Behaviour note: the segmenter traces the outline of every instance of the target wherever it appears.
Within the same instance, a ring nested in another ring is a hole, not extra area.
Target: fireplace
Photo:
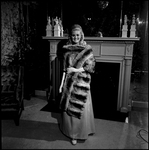
[[[131,68],[133,52],[133,47],[135,43],[140,38],[132,38],[106,37],[85,37],[86,42],[92,46],[94,55],[96,60],[96,70],[94,74],[92,74],[91,89],[92,87],[91,93],[92,95],[95,117],[98,116],[99,112],[107,111],[111,111],[115,112],[116,111],[127,113],[131,110],[131,102],[129,98],[130,79],[131,75]],[[59,92],[58,92],[62,74],[61,71],[62,70],[61,53],[64,53],[58,47],[59,43],[64,43],[60,41],[65,41],[68,37],[46,37],[48,36],[42,38],[49,41],[49,67],[50,73],[49,78],[50,82],[48,95],[49,101],[56,101],[58,98]]]
[[[92,98],[94,109],[95,111],[100,109],[101,110],[117,110],[118,96],[119,85],[120,75],[119,77],[120,71],[120,65],[119,63],[101,62],[96,62],[95,72],[96,73],[92,74],[91,86],[91,90]]]
[[[116,119],[116,115],[120,115],[117,110],[118,108],[119,92],[120,74],[120,63],[110,62],[100,62],[96,61],[95,73],[93,74],[92,75],[91,86],[92,104],[93,102],[94,117],[96,118],[112,120],[125,120],[124,117],[126,116],[117,116],[117,118]]]

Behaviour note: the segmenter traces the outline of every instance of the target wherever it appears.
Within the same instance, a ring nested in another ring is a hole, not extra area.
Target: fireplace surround
[[[94,89],[92,92],[93,101],[95,101],[99,99],[100,101],[104,101],[112,107],[118,111],[126,113],[130,111],[131,111],[132,103],[129,97],[130,82],[131,74],[132,59],[134,47],[135,42],[139,41],[139,38],[131,38],[111,37],[85,37],[85,41],[92,46],[94,55],[96,60],[96,70],[94,75],[92,75],[91,88],[93,87]],[[42,36],[43,40],[47,40],[49,43],[49,79],[50,83],[48,91],[48,101],[52,100],[56,102],[59,96],[59,92],[58,92],[61,80],[62,72],[62,54],[61,47],[65,42],[67,39],[67,37],[52,37]],[[103,82],[104,87],[103,88],[99,86],[97,85],[104,81],[102,80],[103,76],[105,79],[105,85]],[[111,92],[111,99],[110,97],[105,98],[105,97],[110,94],[110,93],[101,91],[104,89],[108,91]],[[93,92],[99,93],[99,98],[93,98],[98,95]],[[100,97],[100,91],[104,94]],[[104,76],[103,73],[103,72],[107,73]],[[100,80],[97,83],[96,80]],[[106,66],[106,70],[105,72],[105,68]],[[96,75],[96,79],[95,81],[95,77]],[[107,78],[106,77],[107,74]]]

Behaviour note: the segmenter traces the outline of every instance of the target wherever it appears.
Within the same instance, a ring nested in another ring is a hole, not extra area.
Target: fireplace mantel
[[[136,38],[131,38],[127,37],[129,38],[119,37],[85,37],[85,40],[88,41],[134,41],[132,42],[137,41],[141,38],[134,37]],[[64,39],[68,39],[68,37],[56,37],[44,36],[41,38],[54,41],[54,40],[58,41],[57,40],[59,41]]]
[[[130,81],[131,75],[131,71],[132,61],[134,46],[135,42],[139,41],[141,39],[139,38],[131,38],[111,37],[85,37],[85,41],[92,46],[93,52],[97,63],[98,62],[99,62],[120,63],[119,81],[118,90],[117,109],[118,111],[126,113],[131,110],[131,101],[129,98]],[[45,40],[49,41],[49,66],[50,74],[49,79],[51,84],[49,86],[49,91],[48,96],[49,94],[50,99],[54,100],[58,97],[58,93],[59,87],[61,80],[60,74],[61,74],[60,70],[61,70],[60,66],[61,66],[59,58],[57,58],[57,47],[59,42],[63,40],[67,40],[68,37],[51,37],[43,36],[42,38]]]

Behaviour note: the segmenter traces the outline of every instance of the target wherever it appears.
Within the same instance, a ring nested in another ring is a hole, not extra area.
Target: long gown
[[[81,109],[81,115],[82,116],[78,117],[72,114],[67,111],[69,107],[69,103],[70,99],[68,97],[68,100],[65,100],[65,107],[66,107],[62,113],[62,115],[60,125],[60,129],[64,135],[65,134],[67,136],[72,139],[81,139],[83,140],[87,139],[89,134],[94,134],[95,132],[94,116],[93,111],[92,101],[90,89],[89,89],[87,93],[86,101],[83,104],[83,109]],[[72,48],[68,49],[71,50],[65,55],[64,64],[64,69],[65,71],[67,67],[72,66],[74,67],[75,66],[73,61],[77,60],[78,56],[78,55],[83,49],[78,49],[78,47],[74,47],[76,48]],[[95,60],[93,56],[93,55],[91,47],[90,47],[86,49],[90,49],[90,56],[87,56],[87,59],[84,60],[83,66],[85,71],[83,75],[87,75],[88,76],[90,80],[89,85],[91,81],[90,76],[91,78],[90,73],[92,73],[94,72]],[[69,86],[67,81],[65,79],[64,88],[64,89]],[[74,80],[76,80],[74,84],[75,86],[75,84],[78,80],[77,81],[78,74],[74,77],[73,75]],[[83,54],[78,57],[82,59]],[[66,93],[66,95],[69,95],[69,93]],[[73,88],[72,92],[74,90]],[[66,77],[67,79],[67,74]],[[67,107],[66,105],[67,103]],[[66,102],[67,101],[69,102]]]

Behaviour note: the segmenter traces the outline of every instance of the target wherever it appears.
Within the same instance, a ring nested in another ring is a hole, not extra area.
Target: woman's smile
[[[81,38],[81,34],[79,30],[76,30],[72,32],[72,40],[75,44],[79,43],[79,42]]]

